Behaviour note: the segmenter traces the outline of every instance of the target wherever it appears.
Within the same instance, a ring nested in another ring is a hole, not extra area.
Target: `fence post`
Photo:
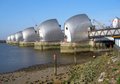
[[[57,57],[54,53],[53,58],[54,56],[54,75],[57,75]]]

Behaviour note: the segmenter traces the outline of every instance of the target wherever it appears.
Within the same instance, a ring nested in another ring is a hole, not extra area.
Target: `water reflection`
[[[24,46],[24,48],[16,46],[12,46],[5,44],[0,44],[0,53],[1,51],[0,56],[0,72],[7,72],[12,71],[25,67],[31,66],[37,64],[47,64],[52,63],[54,62],[53,55],[55,54],[57,57],[57,63],[60,64],[65,64],[78,63],[82,63],[86,61],[87,60],[92,59],[92,55],[88,53],[89,54],[83,53],[75,55],[73,54],[74,55],[62,54],[61,55],[60,50],[55,50],[45,51],[41,51],[35,50],[32,48],[25,48]]]

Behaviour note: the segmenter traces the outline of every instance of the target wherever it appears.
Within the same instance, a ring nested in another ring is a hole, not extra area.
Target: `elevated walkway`
[[[108,37],[115,37],[120,36],[120,28],[106,28],[104,29],[100,29],[92,30],[88,31],[88,37],[91,39],[97,38]]]

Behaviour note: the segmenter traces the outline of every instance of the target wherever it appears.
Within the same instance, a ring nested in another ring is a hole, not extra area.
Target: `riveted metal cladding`
[[[40,41],[49,42],[61,42],[59,41],[63,40],[64,36],[62,32],[59,24],[57,20],[55,19],[49,19],[51,20],[47,20],[43,22],[38,26],[37,30],[39,35]]]
[[[31,27],[27,28],[22,31],[23,37],[23,41],[26,42],[32,42],[36,41],[37,35],[36,31],[35,31],[34,27]]]
[[[92,26],[91,20],[90,20],[86,14],[79,14],[77,15],[76,15],[70,18],[65,22],[64,27],[65,35],[67,42],[77,42],[82,40],[83,41],[88,39],[88,29],[91,25]]]
[[[22,31],[20,31],[16,33],[15,36],[16,42],[23,41],[23,36]]]

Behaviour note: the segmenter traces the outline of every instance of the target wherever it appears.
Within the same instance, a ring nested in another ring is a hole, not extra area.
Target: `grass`
[[[113,72],[118,70],[119,69],[113,68],[112,70]]]
[[[98,79],[101,73],[104,72],[105,72],[105,76],[103,81],[99,84],[108,84],[113,82],[114,80],[115,84],[120,84],[120,60],[118,60],[115,62],[113,62],[111,58],[114,56],[114,58],[119,58],[119,56],[115,56],[113,53],[111,56],[107,55],[100,56],[92,60],[91,61],[81,65],[77,65],[73,67],[70,71],[71,73],[70,77],[67,82],[82,84],[98,84]],[[112,80],[113,77],[113,81]]]
[[[120,75],[117,80],[117,84],[120,84]]]

